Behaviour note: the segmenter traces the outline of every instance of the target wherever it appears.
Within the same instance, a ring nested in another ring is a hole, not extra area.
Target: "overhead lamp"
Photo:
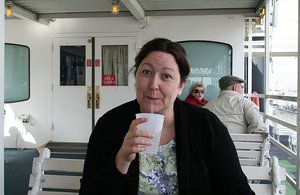
[[[12,6],[10,5],[6,5],[6,16],[8,16],[8,17],[12,15]]]
[[[259,14],[258,23],[259,25],[263,25],[263,23],[265,15],[265,8],[261,9],[261,10]]]
[[[119,0],[112,0],[112,7],[111,12],[116,15],[117,14],[119,13]]]

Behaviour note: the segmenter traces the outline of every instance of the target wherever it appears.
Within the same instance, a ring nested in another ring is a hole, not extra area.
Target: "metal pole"
[[[92,37],[92,130],[94,129],[95,123],[95,37]]]

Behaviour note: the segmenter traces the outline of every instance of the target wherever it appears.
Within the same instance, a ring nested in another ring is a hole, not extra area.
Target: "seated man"
[[[248,99],[243,97],[244,85],[243,87],[244,80],[235,76],[230,75],[222,77],[219,81],[219,86],[221,91],[218,97],[205,105],[204,107],[215,113],[218,117],[228,129],[230,133],[244,133],[265,132],[265,128],[264,130],[262,115],[259,113],[258,106]]]

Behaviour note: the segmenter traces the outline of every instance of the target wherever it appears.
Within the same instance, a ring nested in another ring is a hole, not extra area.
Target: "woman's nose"
[[[150,81],[150,88],[153,89],[158,89],[159,87],[160,80],[159,80],[158,76],[153,76]]]

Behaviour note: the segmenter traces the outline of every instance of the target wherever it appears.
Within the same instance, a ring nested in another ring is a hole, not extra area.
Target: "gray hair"
[[[191,95],[195,88],[200,87],[204,90],[205,90],[205,88],[203,84],[199,82],[196,82],[192,83],[192,84],[189,89],[189,95]]]

